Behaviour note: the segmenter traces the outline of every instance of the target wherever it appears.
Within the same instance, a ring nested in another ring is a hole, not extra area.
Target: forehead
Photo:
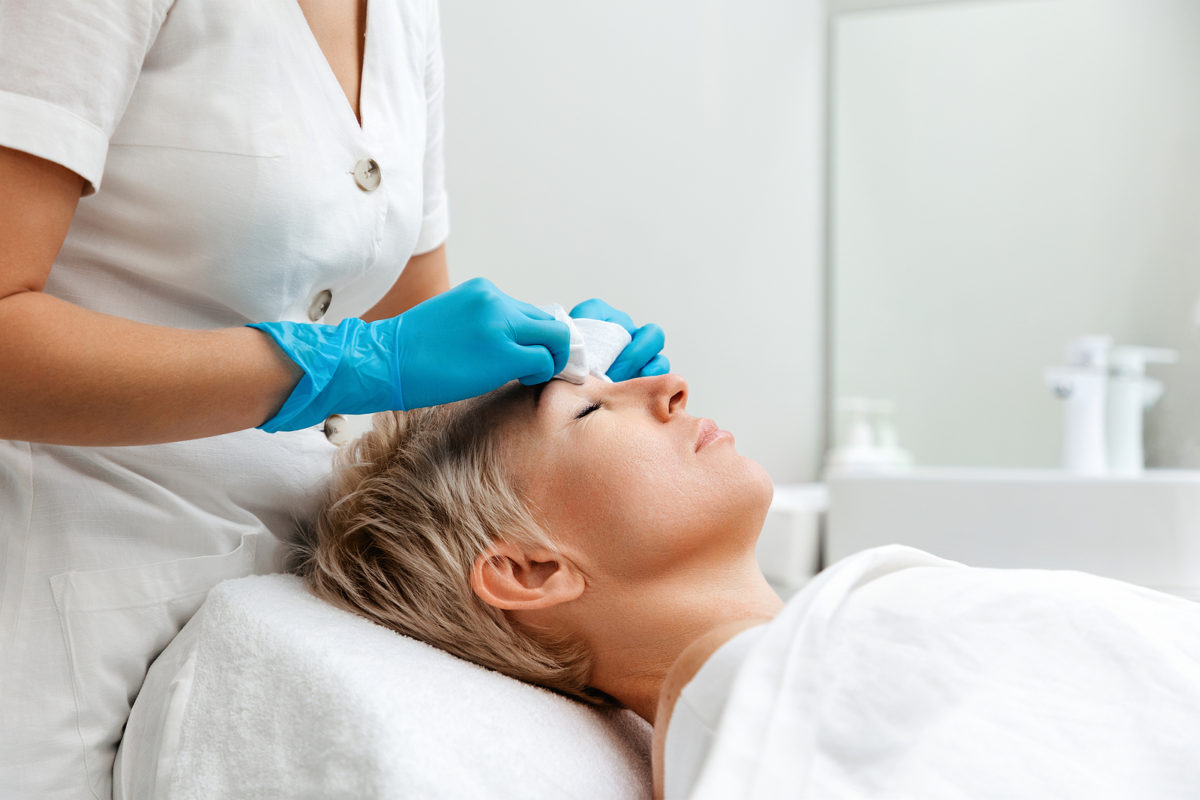
[[[544,385],[528,386],[513,381],[478,399],[475,413],[482,415],[490,425],[504,425],[533,419]]]

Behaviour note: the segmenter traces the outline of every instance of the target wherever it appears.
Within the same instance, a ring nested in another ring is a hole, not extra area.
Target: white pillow
[[[228,581],[213,589],[202,608],[151,667],[131,714],[117,759],[114,796],[118,800],[153,798],[372,798],[650,798],[650,726],[629,712],[594,709],[471,664],[317,600],[294,576],[268,575]]]

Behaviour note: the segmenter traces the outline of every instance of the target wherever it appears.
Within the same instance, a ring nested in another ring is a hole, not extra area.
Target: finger
[[[525,385],[534,385],[548,382],[560,371],[555,364],[550,352],[544,347],[534,345],[520,348],[512,362],[518,366],[519,372],[518,380]]]
[[[527,316],[534,320],[542,321],[554,319],[553,315],[531,304],[521,301],[513,299],[512,301],[517,309]]]
[[[481,277],[475,277],[462,282],[450,291],[475,291],[477,292],[500,291],[491,280]]]
[[[489,280],[481,277],[475,277],[461,283],[447,291],[443,295],[452,295],[467,298],[472,298],[486,304],[501,298],[510,302],[515,302]]]
[[[654,357],[647,365],[640,370],[637,377],[648,377],[667,374],[670,372],[670,361],[664,356],[660,354]]]
[[[510,321],[512,341],[521,346],[539,346],[545,350],[551,358],[554,369],[550,376],[551,377],[566,367],[570,351],[570,330],[567,324],[553,319],[541,320],[520,317]]]
[[[484,299],[488,305],[497,305],[506,313],[511,313],[514,309],[525,315],[537,320],[553,320],[553,316],[531,304],[515,299],[500,289],[487,278],[477,277],[464,282],[450,291],[477,295]]]
[[[597,298],[593,298],[582,302],[574,307],[569,314],[572,318],[586,317],[619,324],[623,327],[632,335],[636,327],[631,317],[626,313],[614,308],[606,302]]]
[[[634,333],[630,342],[610,367],[607,374],[615,383],[637,376],[661,350],[665,342],[665,335],[660,326],[651,323],[638,328]]]
[[[610,314],[616,311],[609,304],[598,298],[594,298],[584,301],[573,307],[569,313],[572,318],[584,317],[608,321]]]

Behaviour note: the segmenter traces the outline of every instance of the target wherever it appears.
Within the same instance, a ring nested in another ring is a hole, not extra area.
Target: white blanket
[[[247,800],[254,798],[555,798],[649,798],[649,726],[628,712],[601,712],[465,662],[316,600],[294,576],[270,575],[229,581],[214,588],[198,613],[154,663],[133,708],[117,760],[115,794],[116,799],[179,798]]]
[[[685,688],[667,734],[666,797],[671,798],[874,798],[934,800],[941,798],[1200,798],[1200,604],[1082,573],[972,569],[895,545],[859,553],[829,568],[799,593],[771,623],[743,633],[718,651]]]

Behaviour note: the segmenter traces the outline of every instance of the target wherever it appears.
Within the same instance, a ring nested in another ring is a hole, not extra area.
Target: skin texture
[[[353,112],[361,124],[359,105],[367,19],[367,0],[299,0],[299,5],[317,42],[342,89]]]
[[[718,435],[697,450],[706,422],[687,413],[687,383],[677,375],[665,375],[610,384],[591,378],[582,387],[552,380],[542,392],[535,407],[512,423],[510,463],[524,492],[538,510],[555,546],[552,550],[499,543],[479,557],[471,576],[476,595],[530,629],[564,633],[584,640],[596,659],[591,683],[655,725],[657,738],[662,738],[677,693],[709,655],[739,629],[771,619],[783,605],[758,568],[754,550],[772,493],[771,479],[760,466],[737,453],[731,434]],[[655,770],[661,777],[661,748]]]

